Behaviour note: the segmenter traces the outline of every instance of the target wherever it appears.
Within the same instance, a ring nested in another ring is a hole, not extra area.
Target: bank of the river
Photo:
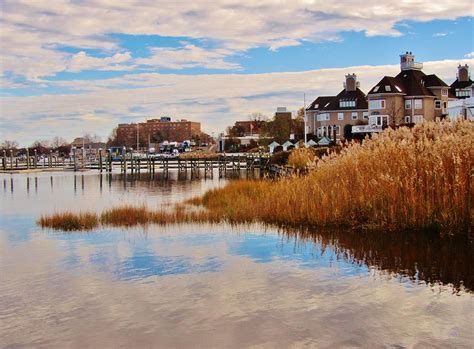
[[[382,230],[433,230],[443,234],[464,234],[471,231],[473,186],[472,175],[474,160],[472,141],[474,137],[474,125],[470,122],[446,123],[423,123],[411,129],[405,128],[386,131],[370,140],[344,148],[340,154],[332,154],[319,160],[315,158],[307,160],[316,164],[316,168],[304,176],[293,176],[274,181],[246,180],[232,182],[224,187],[211,190],[202,196],[189,201],[191,205],[200,206],[198,210],[179,205],[170,211],[148,212],[145,207],[128,207],[109,210],[109,218],[96,220],[107,224],[124,221],[129,225],[135,220],[137,225],[146,221],[160,224],[180,221],[185,222],[218,221],[237,222],[262,222],[272,224],[319,226],[339,226]],[[51,217],[42,217],[39,222],[44,227],[61,227],[61,213]]]

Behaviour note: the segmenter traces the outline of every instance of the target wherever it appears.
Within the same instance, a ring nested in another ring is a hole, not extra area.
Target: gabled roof
[[[326,106],[335,96],[319,96],[321,97],[317,97],[306,109],[307,110],[320,110]]]
[[[425,86],[428,87],[448,87],[448,85],[442,80],[434,74],[430,74],[425,76]]]
[[[367,101],[366,96],[358,87],[355,91],[348,91],[344,89],[336,96],[331,99],[329,103],[324,106],[321,110],[347,110],[364,109],[368,109],[368,105]],[[355,107],[340,107],[340,101],[355,101]]]

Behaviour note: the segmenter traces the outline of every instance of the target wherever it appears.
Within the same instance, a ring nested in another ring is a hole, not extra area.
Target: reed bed
[[[360,144],[354,143],[343,149],[340,154],[332,154],[319,160],[314,171],[303,177],[292,177],[272,182],[266,181],[246,181],[232,182],[223,188],[211,190],[202,197],[200,204],[224,217],[243,222],[258,221],[269,223],[297,225],[348,226],[388,230],[409,229],[434,229],[445,235],[470,231],[473,213],[472,200],[474,192],[472,181],[474,157],[474,125],[471,121],[450,123],[425,123],[411,128],[390,129]]]
[[[57,213],[47,216],[41,216],[37,223],[43,228],[52,228],[58,230],[68,231],[89,230],[96,228],[99,224],[99,218],[97,214],[88,212],[73,213],[71,212],[64,212],[62,213]]]
[[[107,210],[99,217],[90,214],[91,228],[98,224],[118,226],[130,226],[149,223],[162,224],[208,222],[250,223],[257,222],[287,226],[304,226],[347,227],[386,230],[428,229],[437,231],[441,234],[454,234],[465,233],[471,230],[473,211],[472,203],[474,192],[472,180],[474,159],[474,122],[450,122],[417,124],[413,129],[401,128],[395,130],[389,129],[360,144],[354,143],[347,146],[339,154],[333,153],[318,160],[306,176],[295,176],[274,181],[248,180],[231,182],[222,188],[210,190],[202,196],[176,206],[170,211],[153,211],[143,207],[126,206]],[[40,226],[65,230],[84,229],[88,220],[70,213],[41,217]],[[307,163],[303,155],[301,163]]]

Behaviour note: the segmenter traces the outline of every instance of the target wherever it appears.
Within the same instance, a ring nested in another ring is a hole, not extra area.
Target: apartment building
[[[174,141],[179,142],[186,140],[191,140],[195,136],[201,136],[201,126],[199,122],[193,122],[185,120],[171,121],[171,117],[163,117],[159,119],[151,119],[141,123],[119,124],[117,128],[117,138],[122,145],[136,147],[138,141],[140,147],[145,147],[150,143],[160,143],[165,140],[172,142]]]
[[[345,76],[344,88],[337,96],[322,96],[313,101],[307,108],[308,128],[309,133],[315,134],[318,137],[328,136],[333,137],[335,132],[336,139],[342,139],[344,126],[348,124],[353,125],[359,122],[368,121],[368,108],[366,95],[359,89],[359,85],[356,74],[349,74]]]
[[[472,92],[472,87],[474,83],[471,79],[469,72],[469,68],[467,64],[463,65],[459,65],[458,68],[457,78],[450,86],[450,91],[452,95],[459,99],[464,99],[468,98],[473,97]]]
[[[369,126],[373,128],[383,128],[386,126],[395,126],[403,124],[419,123],[428,120],[430,121],[442,119],[447,115],[447,102],[455,96],[450,95],[450,88],[447,84],[434,74],[428,75],[422,72],[423,64],[415,62],[415,57],[410,51],[400,56],[400,72],[396,77],[385,76],[368,92]]]

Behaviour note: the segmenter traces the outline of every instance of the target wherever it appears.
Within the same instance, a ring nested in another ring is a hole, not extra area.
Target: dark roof
[[[466,81],[460,81],[457,79],[452,83],[450,87],[453,89],[464,89],[464,88],[472,86],[473,82],[474,83],[470,78]]]
[[[336,97],[334,96],[322,96],[318,97],[308,106],[306,110],[320,110],[334,98]]]
[[[348,91],[344,89],[336,96],[331,99],[330,102],[323,107],[322,110],[349,110],[368,109],[368,105],[366,95],[358,88],[354,91]],[[340,101],[355,101],[355,107],[340,107]]]
[[[386,76],[370,90],[368,94],[377,94],[381,93],[385,94],[396,93],[402,93],[409,96],[435,96],[433,92],[428,88],[433,87],[448,87],[447,84],[434,74],[428,75],[419,70],[403,70],[395,77],[390,77]],[[385,86],[391,86],[388,88]]]
[[[456,89],[464,89],[472,86],[474,82],[469,78],[467,81],[460,81],[457,79],[451,84],[449,94],[450,92],[450,97],[462,99],[470,97],[468,96],[456,96]]]

